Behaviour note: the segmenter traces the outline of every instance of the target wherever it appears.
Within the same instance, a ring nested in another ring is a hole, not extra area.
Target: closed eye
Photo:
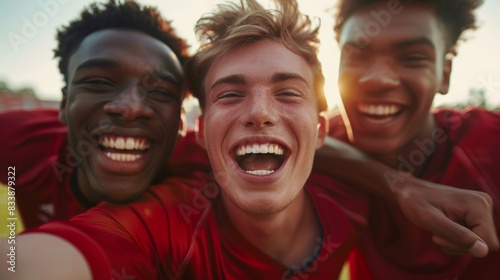
[[[147,96],[156,100],[163,101],[174,100],[172,101],[180,102],[180,93],[176,93],[169,90],[159,88],[157,89],[152,89],[147,91]]]
[[[97,79],[88,79],[81,82],[81,84],[98,85],[98,86],[113,85],[113,83],[105,79],[95,78]]]
[[[227,92],[220,94],[218,97],[219,101],[221,99],[226,99],[242,97],[242,94],[237,92]]]
[[[420,54],[410,54],[412,55],[407,55],[400,57],[400,60],[403,65],[410,67],[418,67],[427,66],[430,62],[431,64],[432,60],[429,56]]]
[[[74,85],[90,93],[94,92],[97,93],[113,91],[116,87],[116,86],[114,82],[107,79],[99,78],[92,78],[88,79],[85,79],[80,81],[74,82]]]
[[[289,97],[298,97],[302,95],[296,92],[290,91],[283,91],[285,92],[280,92],[276,95],[278,96]]]

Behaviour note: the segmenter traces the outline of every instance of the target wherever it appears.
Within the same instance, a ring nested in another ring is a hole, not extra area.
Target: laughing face
[[[352,131],[351,142],[363,151],[379,156],[387,153],[390,158],[397,154],[403,154],[411,149],[414,138],[429,137],[433,124],[432,117],[429,112],[436,92],[447,93],[451,65],[449,61],[445,61],[445,51],[446,47],[444,28],[430,6],[414,3],[405,3],[398,12],[384,18],[384,22],[379,23],[373,15],[375,11],[384,11],[389,14],[386,1],[382,1],[359,10],[349,17],[341,31],[340,44],[342,53],[339,71],[339,90]]]
[[[93,33],[86,37],[71,57],[68,66],[68,85],[60,117],[61,121],[68,126],[68,135],[71,150],[78,154],[78,179],[79,187],[86,196],[94,200],[125,201],[135,197],[146,189],[163,168],[174,147],[180,122],[180,109],[183,96],[181,88],[182,80],[181,68],[173,52],[163,43],[141,32],[121,29],[107,29]]]
[[[205,79],[206,104],[203,115],[203,130],[201,142],[205,144],[215,176],[222,189],[222,196],[227,208],[235,207],[248,214],[271,214],[280,212],[288,206],[302,191],[303,186],[311,171],[315,149],[323,144],[326,125],[319,116],[313,89],[313,73],[310,67],[302,57],[291,52],[277,41],[263,40],[242,46],[219,57],[211,65]]]

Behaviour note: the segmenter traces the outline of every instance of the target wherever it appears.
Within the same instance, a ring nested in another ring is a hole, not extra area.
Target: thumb
[[[487,256],[489,251],[487,246],[483,241],[479,239],[474,242],[468,249],[464,251],[462,247],[456,245],[456,244],[452,243],[445,239],[436,235],[434,235],[432,239],[435,243],[441,247],[445,252],[452,254],[462,254],[467,253],[474,257],[481,258]]]

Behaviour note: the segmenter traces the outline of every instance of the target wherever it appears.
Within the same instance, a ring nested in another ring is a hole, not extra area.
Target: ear
[[[181,138],[186,136],[187,132],[187,124],[186,113],[184,108],[181,108],[179,124],[178,134],[178,138]]]
[[[206,145],[204,131],[204,126],[203,117],[201,114],[197,119],[195,127],[195,130],[196,140],[198,144],[199,145],[204,149],[206,150]]]
[[[323,145],[328,134],[329,130],[328,118],[326,114],[324,113],[320,113],[320,114],[317,127],[318,131],[318,138],[317,145],[316,149],[320,149]]]
[[[60,103],[60,110],[58,116],[59,120],[62,124],[67,125],[66,115],[66,111],[67,93],[67,87],[63,87],[61,90],[62,94],[62,99]]]
[[[444,60],[443,71],[443,75],[441,85],[439,89],[439,93],[444,95],[448,93],[450,82],[450,78],[452,67],[452,59],[450,58],[445,58]]]

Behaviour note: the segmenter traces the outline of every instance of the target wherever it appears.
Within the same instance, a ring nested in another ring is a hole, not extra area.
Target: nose
[[[147,101],[147,94],[139,87],[134,85],[126,88],[118,94],[104,106],[104,112],[124,120],[127,121],[133,121],[137,119],[144,118],[152,118],[154,113]]]
[[[358,82],[359,86],[363,87],[369,91],[376,92],[384,91],[389,90],[396,87],[400,85],[400,80],[397,72],[393,65],[391,65],[391,62],[386,59],[376,59],[367,67],[359,78]]]
[[[278,120],[278,115],[277,108],[272,96],[265,92],[260,93],[255,93],[249,98],[248,98],[244,108],[244,112],[242,114],[240,119],[242,124],[246,127],[253,128],[260,128],[268,126],[273,126],[277,124]]]

